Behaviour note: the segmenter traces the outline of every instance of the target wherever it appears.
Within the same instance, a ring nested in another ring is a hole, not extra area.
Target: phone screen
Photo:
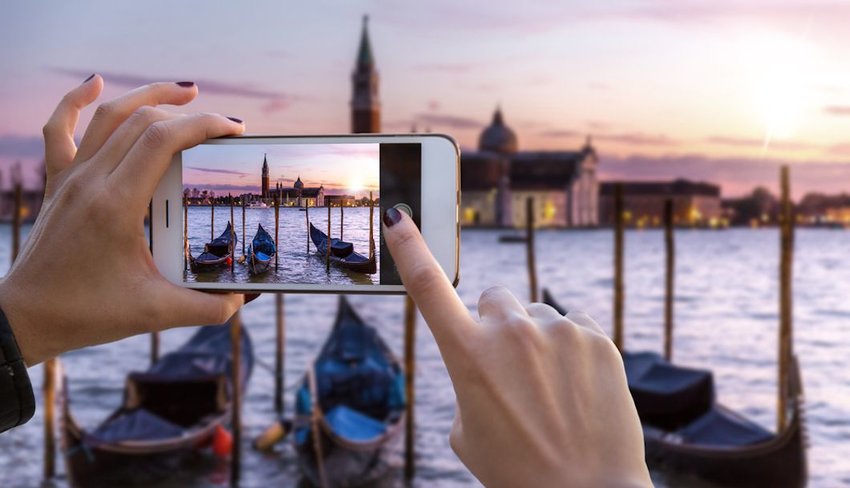
[[[401,281],[381,236],[381,217],[387,208],[396,207],[409,212],[417,226],[421,226],[421,143],[265,143],[260,139],[244,144],[203,144],[182,153],[184,270],[183,277],[185,283],[261,283],[331,285],[400,285]]]

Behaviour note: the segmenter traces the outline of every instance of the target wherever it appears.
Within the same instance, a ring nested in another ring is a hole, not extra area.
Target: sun
[[[811,88],[822,64],[822,60],[816,45],[801,37],[792,37],[779,33],[767,33],[753,34],[739,43],[752,79],[751,99],[764,132],[763,153],[768,149],[771,141],[793,138],[805,121],[806,112],[813,102],[811,98]]]

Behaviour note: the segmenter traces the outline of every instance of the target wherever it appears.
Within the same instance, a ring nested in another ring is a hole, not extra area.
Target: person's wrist
[[[23,301],[18,297],[13,285],[6,278],[0,281],[0,308],[6,316],[7,320],[12,331],[25,364],[29,367],[39,363],[46,359],[45,354],[38,349],[37,342],[33,340],[34,332],[28,321],[27,314],[24,310]]]

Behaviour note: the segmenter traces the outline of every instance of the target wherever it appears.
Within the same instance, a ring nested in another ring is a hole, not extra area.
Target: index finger
[[[468,310],[459,297],[442,268],[430,252],[416,225],[410,217],[394,208],[389,208],[383,215],[383,235],[405,288],[418,307],[438,343],[442,345],[465,340],[477,325],[472,319]]]

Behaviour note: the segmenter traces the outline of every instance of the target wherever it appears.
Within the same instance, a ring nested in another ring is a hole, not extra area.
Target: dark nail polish
[[[95,74],[91,74],[89,77],[84,80],[83,84],[87,83],[95,77]]]
[[[182,87],[187,88],[193,87],[195,84],[194,82],[190,81],[179,81],[181,82],[176,82],[176,84]]]
[[[252,294],[245,294],[244,303],[245,304],[247,304],[259,297],[260,295],[259,293],[256,293]]]
[[[241,119],[233,117],[229,117],[228,115],[227,119],[228,119],[239,124],[243,124],[243,122]]]
[[[395,208],[391,208],[387,209],[384,214],[382,219],[387,228],[392,227],[392,226],[400,221],[402,217],[400,211]]]

